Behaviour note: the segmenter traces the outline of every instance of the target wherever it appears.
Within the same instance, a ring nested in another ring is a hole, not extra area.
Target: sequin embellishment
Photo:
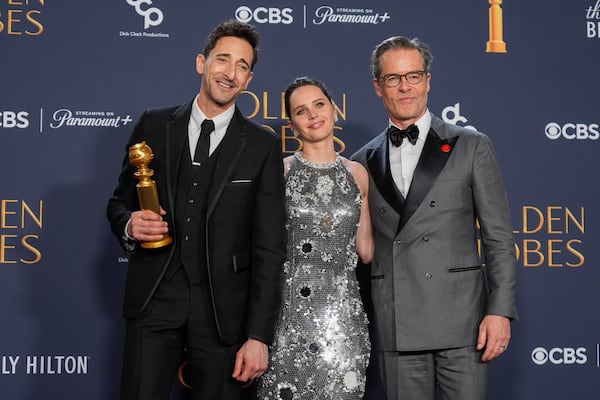
[[[360,214],[361,201],[359,189],[339,156],[332,164],[313,164],[297,153],[286,176],[286,204],[288,216],[288,260],[284,266],[283,302],[273,345],[270,351],[269,369],[259,381],[258,400],[358,400],[363,398],[370,348],[366,315],[364,311],[355,274],[357,258],[355,250],[355,236]]]

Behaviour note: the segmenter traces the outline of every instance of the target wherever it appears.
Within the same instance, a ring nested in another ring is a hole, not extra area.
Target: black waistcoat
[[[197,284],[207,280],[208,276],[206,258],[206,211],[208,194],[219,151],[220,145],[210,156],[206,162],[199,166],[193,165],[189,151],[185,151],[181,161],[175,194],[175,232],[177,236],[178,249],[167,270],[165,278],[169,279],[183,266],[191,285]]]

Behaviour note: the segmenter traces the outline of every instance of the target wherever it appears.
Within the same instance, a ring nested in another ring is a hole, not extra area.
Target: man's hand
[[[128,235],[138,242],[145,242],[158,241],[163,239],[164,234],[168,233],[168,229],[167,222],[163,220],[162,216],[166,215],[166,212],[160,207],[160,215],[151,211],[146,210],[140,211],[136,211],[131,214],[131,219],[128,228]]]
[[[510,340],[510,321],[507,317],[495,315],[486,315],[483,319],[479,327],[479,333],[477,343],[477,350],[485,349],[481,359],[484,363],[497,357],[505,351]]]
[[[234,370],[232,376],[235,379],[241,382],[247,382],[251,384],[253,380],[261,376],[266,371],[268,364],[268,348],[266,344],[254,339],[248,339],[246,343],[244,343],[236,355]]]

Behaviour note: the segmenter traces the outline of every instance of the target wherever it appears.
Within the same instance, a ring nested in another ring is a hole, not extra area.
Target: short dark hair
[[[376,46],[372,54],[372,67],[371,65],[372,73],[374,78],[379,78],[381,71],[381,58],[383,54],[389,50],[398,49],[411,49],[419,51],[422,57],[424,66],[424,70],[428,73],[430,72],[430,67],[433,60],[433,56],[427,44],[426,44],[417,38],[410,39],[402,36],[395,36],[384,40]]]
[[[332,99],[325,85],[321,81],[305,76],[296,78],[289,84],[285,90],[284,97],[284,105],[286,114],[291,120],[290,109],[290,98],[293,92],[298,88],[304,86],[314,86],[320,89],[329,101],[333,104]]]
[[[253,59],[251,65],[251,71],[258,60],[258,46],[260,38],[259,34],[255,28],[251,25],[233,19],[229,19],[218,24],[209,35],[206,40],[204,49],[202,54],[208,59],[209,54],[215,47],[218,40],[223,37],[236,37],[247,41],[253,47]]]

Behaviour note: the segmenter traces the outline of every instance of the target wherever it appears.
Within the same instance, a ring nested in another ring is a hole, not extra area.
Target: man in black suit
[[[153,150],[154,158],[149,168],[153,169],[161,208],[160,214],[140,209],[136,188],[135,169],[125,157],[117,188],[107,207],[112,230],[128,253],[129,260],[124,303],[126,330],[121,398],[128,400],[167,400],[179,366],[187,359],[193,400],[240,399],[244,388],[267,369],[268,351],[280,305],[280,274],[286,247],[283,171],[280,139],[243,117],[235,105],[236,98],[250,83],[257,58],[258,34],[252,26],[235,21],[226,21],[217,26],[208,37],[203,53],[196,57],[196,68],[202,79],[200,91],[193,101],[174,107],[146,111],[138,122],[126,148],[144,140]],[[168,232],[173,238],[173,244],[158,248],[144,248],[142,243],[160,240]]]

